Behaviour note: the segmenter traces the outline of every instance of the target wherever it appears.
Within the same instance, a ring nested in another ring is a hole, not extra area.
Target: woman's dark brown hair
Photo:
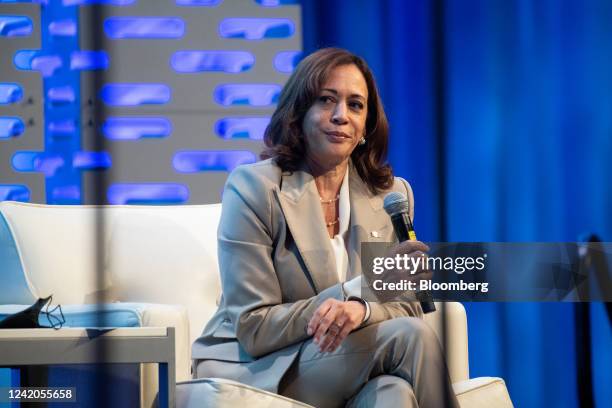
[[[302,124],[306,113],[319,95],[321,87],[333,69],[338,66],[353,64],[363,73],[368,89],[368,115],[366,121],[366,144],[357,146],[351,155],[352,161],[360,177],[367,185],[371,192],[375,194],[392,186],[393,177],[391,168],[386,162],[388,143],[388,124],[372,73],[364,60],[346,50],[335,48],[325,48],[312,53],[300,62],[282,90],[277,107],[265,132],[264,137],[266,148],[260,155],[261,159],[273,158],[282,171],[294,171],[299,169],[306,156],[306,145],[302,129]]]

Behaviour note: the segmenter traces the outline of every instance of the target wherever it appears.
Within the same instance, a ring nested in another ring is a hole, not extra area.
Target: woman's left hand
[[[357,301],[341,301],[331,298],[324,301],[315,312],[307,327],[307,335],[314,335],[314,343],[318,345],[321,352],[334,351],[348,335],[348,334],[361,325],[366,312],[365,306],[361,303]]]

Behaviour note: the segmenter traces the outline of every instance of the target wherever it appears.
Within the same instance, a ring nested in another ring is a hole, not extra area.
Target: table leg
[[[21,379],[22,375],[21,374],[22,368],[26,368],[24,367],[11,367],[10,370],[10,377],[11,377],[9,386],[14,387],[20,387],[21,385]],[[19,408],[19,402],[11,402],[10,404],[10,408]]]
[[[159,385],[158,402],[160,408],[175,408],[175,368],[170,366],[172,364],[164,363],[159,363]]]
[[[168,371],[168,363],[158,363],[159,376],[158,374],[159,380],[159,385],[158,400],[159,408],[169,408],[169,394]]]
[[[20,366],[15,369],[11,369],[12,380],[13,384],[18,384],[19,387],[44,387],[48,386],[48,373],[49,369],[47,366],[37,365],[30,365],[26,366]],[[19,406],[22,408],[43,408],[47,407],[47,403],[41,402],[22,402]],[[14,370],[17,374],[13,374]],[[18,379],[18,381],[14,380]]]

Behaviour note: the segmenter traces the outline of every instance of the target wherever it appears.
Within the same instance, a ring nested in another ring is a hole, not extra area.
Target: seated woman
[[[371,71],[362,59],[344,50],[329,48],[312,53],[299,64],[282,91],[277,108],[265,133],[266,150],[262,154],[263,161],[239,167],[229,176],[223,196],[222,214],[218,231],[218,251],[223,295],[218,310],[194,345],[192,353],[197,377],[216,377],[232,379],[320,407],[358,406],[433,407],[457,406],[439,343],[434,333],[423,321],[420,304],[412,302],[368,302],[347,292],[360,293],[360,244],[367,241],[390,242],[396,240],[390,219],[383,209],[383,196],[390,191],[403,192],[413,203],[411,188],[405,180],[393,177],[391,169],[386,163],[388,125]],[[412,241],[397,245],[395,251],[416,256],[426,250],[425,244]]]

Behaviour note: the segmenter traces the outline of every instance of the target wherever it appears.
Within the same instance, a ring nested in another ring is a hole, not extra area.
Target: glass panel
[[[62,120],[60,121],[52,121],[48,123],[48,129],[50,133],[53,138],[62,138],[71,137],[76,131],[76,120]]]
[[[70,86],[65,86],[59,87],[50,88],[47,93],[48,101],[53,104],[56,105],[72,103],[75,101],[75,96],[74,89]]]
[[[176,170],[183,173],[191,173],[209,171],[224,171],[229,172],[239,165],[256,162],[256,157],[251,151],[183,151],[175,154],[173,161],[173,165]]]
[[[33,29],[32,22],[29,17],[23,16],[14,16],[0,15],[0,36],[9,37],[27,36],[30,35]]]
[[[274,59],[274,66],[279,72],[286,73],[291,73],[295,68],[303,56],[301,51],[284,51],[277,54]]]
[[[107,105],[122,106],[134,106],[148,104],[164,104],[168,102],[171,94],[170,89],[167,85],[161,84],[107,84],[102,89],[100,93],[101,98]]]
[[[229,117],[218,120],[215,125],[215,131],[220,138],[227,139],[242,139],[263,140],[263,136],[266,128],[270,121],[270,117]]]
[[[225,106],[247,105],[256,106],[269,106],[276,103],[281,90],[281,86],[274,84],[224,84],[216,87],[214,91],[214,100],[219,104]]]
[[[170,17],[111,17],[104,20],[104,30],[108,37],[114,39],[143,38],[179,38],[183,36],[185,27],[184,21],[180,18]]]
[[[73,167],[79,169],[84,170],[105,169],[111,167],[111,158],[109,153],[107,152],[82,151],[74,152],[72,163]]]
[[[0,184],[0,201],[8,201],[6,200],[14,201],[18,201],[25,202],[29,201],[30,197],[30,192],[28,188],[24,185],[20,185]]]
[[[176,5],[183,6],[203,6],[208,7],[215,6],[219,5],[222,1],[223,0],[176,0]]]
[[[226,38],[239,38],[249,40],[257,40],[277,38],[288,38],[292,36],[295,30],[293,21],[285,18],[228,18],[221,21],[219,28],[220,36]]]
[[[53,75],[55,71],[62,66],[62,61],[60,57],[56,55],[44,55],[42,52],[34,50],[23,50],[15,53],[14,62],[16,67],[21,70],[33,70],[40,71],[43,77],[49,77]]]
[[[107,53],[104,51],[76,51],[71,54],[70,61],[70,69],[75,70],[94,70],[107,69],[109,64],[109,59]]]
[[[294,5],[299,4],[299,0],[254,0],[257,4],[263,7],[276,7],[286,5]]]
[[[0,83],[0,104],[8,104],[18,102],[23,96],[23,91],[21,87],[16,84],[4,83]]]
[[[78,185],[68,185],[67,186],[55,187],[52,191],[51,195],[52,195],[54,201],[59,202],[63,204],[67,204],[71,203],[78,204],[80,203],[81,196],[81,192]]]
[[[255,58],[251,53],[244,51],[179,51],[174,53],[171,59],[171,65],[175,71],[182,73],[189,73],[207,71],[216,71],[230,73],[240,73],[248,70],[255,64]]]
[[[103,133],[108,139],[115,140],[135,140],[143,138],[161,138],[169,136],[171,132],[171,124],[169,120],[164,118],[146,117],[110,117],[104,123],[102,129]]]
[[[18,152],[13,155],[12,162],[12,166],[16,171],[29,172],[40,172],[49,177],[53,176],[58,169],[64,165],[64,161],[60,156],[56,155],[37,152]]]
[[[127,5],[131,4],[135,2],[135,0],[63,0],[63,6],[80,5],[98,4],[111,5],[120,6]]]
[[[49,31],[51,35],[58,36],[75,36],[77,32],[77,26],[75,21],[69,19],[67,20],[60,20],[54,21],[49,24]]]
[[[189,190],[186,185],[175,183],[118,183],[110,186],[108,190],[108,202],[111,204],[178,204],[185,203],[189,198]]]
[[[7,139],[17,137],[22,134],[25,129],[25,127],[21,119],[14,117],[0,117],[0,139]]]

